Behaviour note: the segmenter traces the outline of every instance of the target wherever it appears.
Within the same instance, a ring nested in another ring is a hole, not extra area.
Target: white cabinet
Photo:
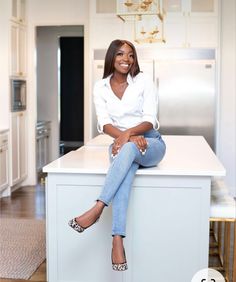
[[[21,182],[26,178],[27,174],[27,154],[26,147],[27,149],[26,138],[26,115],[24,111],[20,112],[12,113],[11,120],[11,178],[10,185],[13,186]]]
[[[26,74],[26,26],[15,22],[11,22],[11,56],[10,54],[11,62],[11,67],[10,74],[13,76],[25,76]]]
[[[9,176],[8,169],[9,164],[8,153],[8,133],[6,132],[3,133],[0,133],[0,195],[3,190],[5,190],[9,185]]]
[[[183,14],[184,15],[188,14],[191,15],[197,15],[197,16],[201,15],[206,16],[210,16],[214,15],[217,16],[218,6],[218,0],[163,0],[163,8],[167,14],[169,14],[174,13],[175,15],[179,14],[179,15]]]
[[[10,75],[15,76],[26,76],[26,52],[27,48],[26,39],[26,29],[25,6],[25,0],[12,0],[12,18],[10,30],[11,34],[10,35],[11,40],[10,61]]]
[[[218,0],[175,0],[177,1],[169,0],[163,0],[163,7],[166,13],[164,23],[166,43],[167,46],[178,47],[217,47],[218,37],[217,27],[218,23]]]
[[[12,4],[11,15],[12,20],[15,21],[22,23],[25,23],[26,21],[26,0],[12,0]]]
[[[44,166],[50,162],[50,130],[51,132],[50,126],[50,122],[39,122],[37,125],[37,149],[36,147],[37,155],[37,161],[36,165],[37,169],[38,172],[42,170],[43,166]]]

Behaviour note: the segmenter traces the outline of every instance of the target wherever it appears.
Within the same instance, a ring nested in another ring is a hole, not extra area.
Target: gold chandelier
[[[147,15],[149,16],[143,15],[141,20],[137,21],[134,22],[134,27],[135,39],[134,37],[135,42],[140,43],[165,43],[164,34],[164,27],[163,23],[160,19],[155,16]]]
[[[163,24],[164,12],[162,6],[162,1],[160,0],[117,0],[117,16],[123,21],[133,21],[134,23],[135,41],[138,43],[146,43],[161,42],[165,42],[163,31]]]

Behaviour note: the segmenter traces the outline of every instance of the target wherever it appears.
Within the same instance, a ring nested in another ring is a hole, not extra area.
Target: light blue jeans
[[[108,206],[112,201],[112,235],[119,235],[125,238],[126,234],[126,221],[127,211],[133,179],[139,166],[146,167],[156,166],[161,161],[165,154],[166,146],[159,132],[153,129],[143,134],[148,143],[145,155],[142,155],[138,148],[133,142],[129,142],[123,145],[115,158],[113,160],[111,157],[112,143],[109,148],[109,152],[111,164],[106,177],[102,191],[98,199]]]

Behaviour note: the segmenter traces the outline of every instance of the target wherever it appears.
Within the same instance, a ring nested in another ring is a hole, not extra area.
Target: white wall
[[[35,133],[35,129],[37,121],[37,111],[36,80],[36,26],[54,26],[61,25],[84,26],[85,42],[85,61],[88,62],[88,16],[89,12],[88,5],[89,5],[88,1],[80,0],[35,0],[31,1],[28,1],[28,71],[28,112],[30,113],[30,117],[28,120],[28,128],[29,132],[28,141],[29,146],[28,163],[28,177],[24,184],[25,185],[32,185],[36,183],[36,172],[35,165],[36,161],[35,150],[36,144]],[[90,104],[88,92],[87,78],[88,70],[88,64],[86,63],[85,64],[85,128],[89,128],[89,112],[86,110]],[[88,135],[85,131],[85,140],[88,140]]]
[[[228,0],[226,1],[221,1],[221,12],[222,16],[221,21],[221,38],[220,42],[221,46],[220,55],[221,62],[220,75],[219,108],[218,135],[217,149],[217,153],[227,172],[226,182],[230,188],[233,195],[236,195],[236,123],[236,53],[236,0]]]

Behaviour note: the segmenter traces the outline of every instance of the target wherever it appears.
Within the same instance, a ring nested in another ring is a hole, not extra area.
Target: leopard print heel
[[[126,262],[118,264],[116,263],[112,263],[112,266],[113,270],[118,271],[124,271],[128,269],[128,266]]]
[[[112,269],[116,271],[124,271],[128,269],[128,266],[126,260],[125,249],[124,252],[124,257],[125,261],[122,263],[114,263],[112,259]],[[113,253],[113,250],[112,251]],[[111,255],[112,257],[112,254]]]
[[[71,219],[68,223],[68,225],[74,229],[76,231],[80,233],[81,233],[86,229],[93,225],[94,224],[98,222],[99,218],[99,216],[93,223],[86,227],[82,227],[81,224],[80,226],[76,220],[76,218]]]
[[[68,225],[74,229],[76,231],[80,233],[81,233],[86,229],[84,228],[77,223],[76,218],[74,218],[72,219],[68,222]]]

